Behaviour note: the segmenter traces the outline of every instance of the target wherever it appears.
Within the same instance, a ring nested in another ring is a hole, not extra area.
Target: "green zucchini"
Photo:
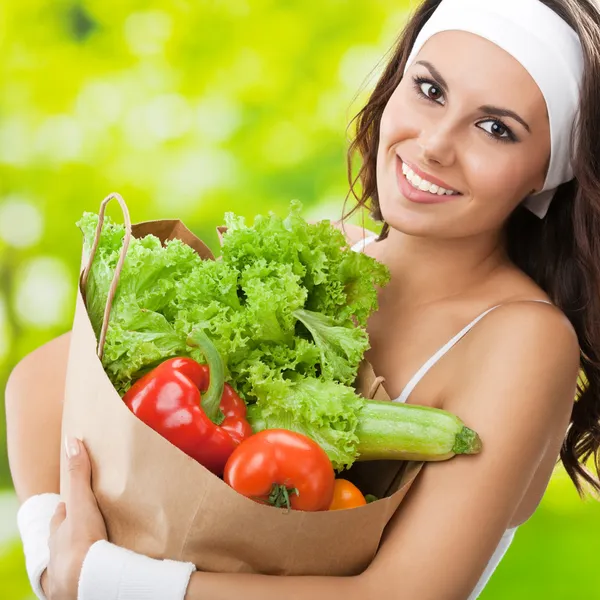
[[[446,460],[458,454],[476,454],[480,452],[482,445],[478,434],[464,425],[458,417],[445,410],[418,405],[371,400],[366,402],[359,414],[359,422],[356,432],[359,441],[357,461],[392,459],[390,460],[439,461]]]
[[[447,411],[435,408],[387,401],[365,400],[357,415],[358,421],[355,432],[358,441],[354,461],[387,460],[441,461],[449,459],[458,454],[478,454],[482,446],[481,440],[476,432],[466,426],[458,417]],[[296,422],[291,414],[286,420],[270,421],[264,419],[260,407],[251,404],[248,408],[247,417],[255,433],[269,428],[280,427],[300,432],[312,437],[311,431],[303,428]],[[315,441],[319,441],[318,436],[314,436]]]

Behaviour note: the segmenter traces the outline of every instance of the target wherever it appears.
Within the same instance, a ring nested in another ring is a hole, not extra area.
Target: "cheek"
[[[411,136],[414,129],[415,118],[410,103],[406,97],[407,93],[406,82],[402,81],[396,88],[385,107],[380,120],[380,133],[379,137],[380,145],[387,148]]]
[[[463,163],[470,194],[477,204],[484,204],[488,206],[492,203],[500,207],[512,209],[534,188],[533,181],[537,170],[532,168],[531,161],[526,152],[492,151],[481,151],[481,145],[478,151],[471,151],[466,153]]]
[[[416,136],[417,117],[405,98],[406,92],[401,83],[393,93],[385,107],[380,118],[377,157],[377,176],[379,185],[382,177],[386,176],[386,172],[393,168],[396,148],[404,142]]]

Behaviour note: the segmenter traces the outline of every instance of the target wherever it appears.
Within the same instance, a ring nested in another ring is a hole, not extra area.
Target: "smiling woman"
[[[195,565],[140,556],[110,543],[90,485],[90,464],[83,445],[72,439],[67,442],[69,495],[55,513],[48,536],[48,508],[36,510],[43,492],[56,491],[62,378],[44,378],[44,389],[36,389],[33,374],[49,358],[40,351],[15,370],[8,395],[13,474],[23,500],[20,519],[33,585],[43,584],[51,599],[220,599],[276,600],[286,595],[301,600],[324,597],[459,600],[477,598],[508,548],[518,527],[530,518],[542,498],[559,456],[578,491],[587,483],[600,492],[600,483],[584,466],[590,458],[597,462],[600,442],[600,182],[600,113],[596,105],[600,90],[600,15],[592,0],[425,0],[411,18],[365,108],[359,113],[348,164],[357,150],[362,160],[357,208],[366,206],[384,226],[379,236],[358,240],[357,247],[388,265],[392,282],[379,293],[379,311],[369,320],[369,359],[395,401],[442,408],[458,415],[483,438],[483,451],[473,458],[426,464],[387,529],[376,557],[366,571],[352,577],[293,577],[195,572]],[[588,384],[573,403],[579,366],[586,370]],[[33,449],[26,442],[35,431],[39,442]]]
[[[600,142],[596,99],[600,82],[600,64],[593,40],[600,40],[598,7],[591,1],[557,0],[492,2],[486,11],[471,0],[424,1],[401,36],[395,52],[366,106],[357,116],[357,133],[349,152],[349,165],[355,151],[364,159],[358,175],[363,187],[360,196],[350,184],[359,206],[369,207],[374,218],[385,223],[380,239],[394,235],[394,229],[410,235],[458,239],[478,234],[499,221],[504,225],[496,230],[511,262],[545,291],[568,317],[577,332],[582,352],[581,363],[590,380],[573,412],[573,421],[561,457],[578,490],[580,480],[593,481],[578,459],[584,461],[597,452],[600,410],[594,358],[600,345],[593,322],[600,309],[597,234],[581,227],[596,220],[599,174],[595,159]],[[451,195],[436,212],[417,206],[430,196],[442,193]]]
[[[411,234],[463,237],[472,234],[505,218],[529,195],[543,189],[550,152],[550,125],[544,96],[530,73],[502,48],[478,35],[463,31],[442,31],[433,36],[419,52],[420,59],[412,64],[388,100],[380,120],[380,152],[378,160],[383,185],[379,189],[381,210],[388,224]],[[423,181],[434,183],[448,191],[434,221],[431,212],[414,207],[413,202],[427,202],[427,195],[411,189],[424,190]],[[395,169],[389,173],[396,175],[399,166],[414,173],[406,185],[407,176],[387,177],[388,164]],[[397,202],[397,183],[400,187],[400,196],[409,203]]]

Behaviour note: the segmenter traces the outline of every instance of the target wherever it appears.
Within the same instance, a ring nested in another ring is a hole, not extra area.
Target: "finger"
[[[66,507],[64,501],[58,504],[50,522],[50,534],[54,535],[56,531],[65,519],[66,517]]]
[[[77,513],[83,513],[91,502],[96,507],[96,500],[91,487],[91,466],[88,454],[83,443],[76,438],[67,438],[65,441],[65,449],[67,457],[67,465],[69,482],[66,500],[67,507],[69,514],[77,518]]]

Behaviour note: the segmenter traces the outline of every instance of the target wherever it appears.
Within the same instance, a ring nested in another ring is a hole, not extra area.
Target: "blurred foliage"
[[[122,0],[56,1],[25,0],[0,3],[0,340],[0,389],[4,388],[9,371],[27,352],[70,328],[82,241],[74,224],[84,210],[96,210],[103,196],[118,190],[127,200],[134,221],[177,216],[214,248],[218,244],[214,230],[227,209],[249,216],[265,210],[285,211],[293,197],[303,201],[307,218],[339,218],[347,188],[345,156],[348,142],[347,126],[361,105],[385,55],[407,18],[408,0],[341,1],[239,0]],[[592,560],[600,546],[599,504],[581,503],[559,469],[537,514],[518,533],[513,546],[484,595],[485,600],[510,597],[564,599],[597,594]],[[0,549],[0,597],[17,600],[28,597],[20,547],[16,542]],[[0,429],[0,485],[10,487],[3,425]],[[112,207],[109,213],[119,220],[118,208]]]
[[[12,600],[35,600],[35,596],[29,584],[25,570],[25,563],[20,543],[16,540],[7,545],[0,546],[0,593],[2,593],[2,597]]]

